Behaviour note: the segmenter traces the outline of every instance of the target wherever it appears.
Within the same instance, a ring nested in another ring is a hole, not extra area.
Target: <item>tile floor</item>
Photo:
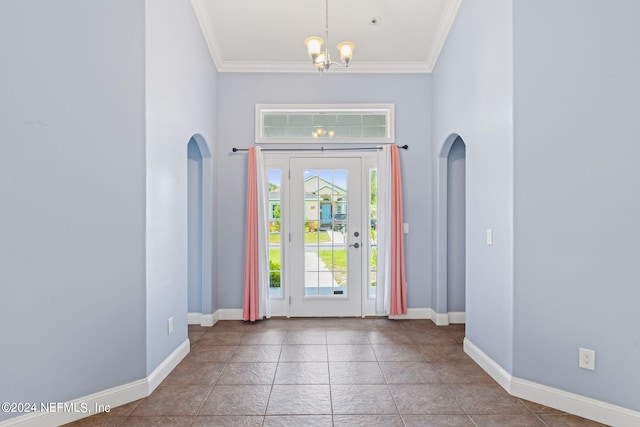
[[[574,426],[587,427],[599,424],[510,396],[470,359],[462,350],[464,325],[438,327],[428,320],[401,320],[375,319],[273,319],[252,324],[239,321],[221,321],[212,327],[189,326],[191,352],[149,397],[70,424],[74,426],[271,426],[337,427],[350,426],[383,427],[418,426]]]

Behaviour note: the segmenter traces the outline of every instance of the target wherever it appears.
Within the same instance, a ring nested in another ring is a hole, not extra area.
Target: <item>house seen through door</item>
[[[375,156],[370,153],[354,153],[337,157],[288,155],[264,156],[268,172],[269,198],[269,271],[272,314],[296,317],[345,316],[358,317],[373,313],[375,309],[376,239],[377,209]]]

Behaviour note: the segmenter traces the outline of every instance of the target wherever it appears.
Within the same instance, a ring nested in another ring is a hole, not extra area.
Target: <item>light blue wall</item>
[[[452,145],[447,158],[447,178],[447,213],[448,217],[447,226],[447,312],[465,312],[465,288],[466,284],[465,261],[465,144],[459,136]]]
[[[188,141],[197,133],[213,153],[215,140],[216,92],[217,74],[194,12],[189,0],[146,0],[146,119],[147,225],[146,232],[147,254],[147,375],[151,372],[187,338],[187,198],[188,178],[186,157]],[[174,332],[170,336],[167,331],[167,319],[174,318]]]
[[[640,96],[640,28],[637,23],[640,12],[640,3],[634,0],[563,1],[538,0],[516,2],[514,12],[515,78],[515,300],[514,315],[515,331],[514,374],[518,377],[640,411],[640,324],[638,270],[640,231],[640,167],[640,128],[638,100]],[[578,368],[578,347],[596,350],[596,371],[590,372]]]
[[[187,143],[196,133],[201,147],[215,143],[215,108],[217,75],[189,1],[114,1],[103,3],[63,0],[54,3],[42,1],[0,3],[0,49],[4,61],[0,73],[1,184],[4,200],[12,209],[2,211],[0,248],[2,295],[0,302],[0,318],[5,325],[21,324],[5,333],[0,354],[0,375],[11,388],[0,388],[2,401],[64,401],[147,377],[186,337],[187,283]],[[213,283],[202,306],[214,310]],[[174,317],[174,334],[167,335],[167,318]]]
[[[246,153],[231,154],[232,147],[248,147],[254,145],[254,108],[256,103],[394,103],[396,107],[396,143],[410,145],[409,151],[401,151],[405,221],[410,223],[410,232],[405,238],[409,307],[430,307],[431,277],[429,273],[431,266],[431,199],[426,189],[431,188],[431,137],[430,133],[431,103],[431,75],[383,75],[329,74],[219,74],[218,116],[219,122],[219,156],[215,164],[217,198],[218,262],[221,267],[217,273],[220,308],[238,308],[242,306],[244,218],[238,214],[245,212],[246,184]]]
[[[467,222],[466,245],[466,337],[507,371],[512,371],[513,327],[513,265],[512,261],[513,237],[512,213],[513,199],[513,89],[512,0],[465,0],[462,4],[433,74],[433,153],[437,156],[452,134],[460,135],[466,144],[466,214]],[[485,238],[487,227],[494,230],[494,245],[487,247]],[[446,306],[434,305],[439,312],[446,311]],[[442,188],[435,181],[435,189]]]
[[[188,185],[188,297],[188,313],[202,313],[202,245],[203,241],[202,212],[202,196],[203,180],[202,169],[203,159],[196,141],[192,138],[188,144],[187,163]]]
[[[0,192],[3,207],[0,211],[0,323],[3,331],[0,346],[0,402],[61,402],[145,378],[145,266],[144,27],[144,5],[143,1],[113,0],[108,2],[16,0],[0,2]],[[15,414],[0,413],[0,420]]]

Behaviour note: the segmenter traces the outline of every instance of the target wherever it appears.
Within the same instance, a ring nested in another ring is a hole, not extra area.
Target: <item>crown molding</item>
[[[440,54],[443,48],[451,28],[454,22],[462,2],[462,0],[451,0],[446,3],[445,9],[443,11],[442,17],[434,39],[433,48],[429,54],[426,61],[426,65],[430,73],[434,69]]]
[[[311,64],[307,62],[275,62],[253,61],[216,61],[217,71],[225,73],[239,72],[250,73],[312,73],[319,74],[318,70]],[[349,68],[345,68],[337,66],[332,67],[327,73],[346,73],[350,74],[361,73],[401,73],[410,74],[429,73],[432,71],[424,62],[397,62],[367,63],[360,62],[350,64]]]
[[[214,27],[210,21],[210,14],[206,0],[191,0],[192,6],[209,50],[212,56],[216,68],[220,71],[220,65],[224,62],[222,54],[222,50],[215,35],[211,29]]]

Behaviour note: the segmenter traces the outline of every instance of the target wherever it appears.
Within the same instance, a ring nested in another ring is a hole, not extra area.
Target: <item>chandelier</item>
[[[326,11],[325,18],[326,16],[325,25],[326,51],[321,51],[324,40],[320,37],[315,36],[305,39],[305,43],[307,47],[309,55],[313,63],[320,72],[327,70],[334,64],[347,68],[352,57],[355,46],[354,42],[346,41],[342,42],[337,45],[337,48],[340,54],[340,58],[342,62],[332,62],[329,50],[328,9],[328,0],[325,0]]]

